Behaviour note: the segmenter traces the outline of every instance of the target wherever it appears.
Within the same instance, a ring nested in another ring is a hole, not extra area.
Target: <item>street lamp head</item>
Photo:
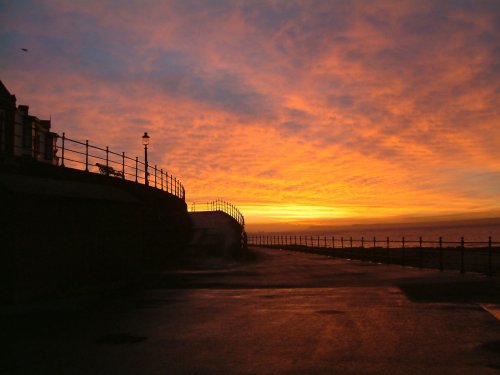
[[[146,131],[142,137],[142,143],[145,147],[146,146],[149,144],[149,140],[150,138],[147,132]]]

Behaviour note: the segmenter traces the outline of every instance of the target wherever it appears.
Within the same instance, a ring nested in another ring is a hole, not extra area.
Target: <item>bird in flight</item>
[[[29,50],[25,48],[21,48],[22,51],[26,52]]]

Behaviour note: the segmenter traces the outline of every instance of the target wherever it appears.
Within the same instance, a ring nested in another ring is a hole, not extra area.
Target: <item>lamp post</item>
[[[145,155],[145,185],[147,186],[149,185],[148,176],[149,175],[148,170],[148,162],[147,153],[149,141],[150,137],[149,137],[147,132],[146,131],[142,137],[142,144],[144,145]]]

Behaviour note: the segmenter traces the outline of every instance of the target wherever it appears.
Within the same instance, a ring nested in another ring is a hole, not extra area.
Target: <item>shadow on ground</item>
[[[399,285],[400,289],[414,302],[435,302],[458,303],[467,303],[471,302],[480,303],[498,303],[500,300],[500,280],[495,279],[480,281],[473,281],[434,283],[424,284],[420,283]]]

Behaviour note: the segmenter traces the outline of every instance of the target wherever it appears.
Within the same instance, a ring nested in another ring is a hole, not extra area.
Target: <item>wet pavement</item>
[[[253,249],[254,259],[243,262],[207,260],[175,270],[149,276],[142,286],[133,290],[85,295],[71,299],[0,307],[3,345],[7,344],[0,357],[0,374],[423,374],[500,374],[500,321],[494,316],[500,304],[500,280],[476,274],[461,275],[455,271],[422,270],[398,266],[329,258],[319,255],[264,249]]]

